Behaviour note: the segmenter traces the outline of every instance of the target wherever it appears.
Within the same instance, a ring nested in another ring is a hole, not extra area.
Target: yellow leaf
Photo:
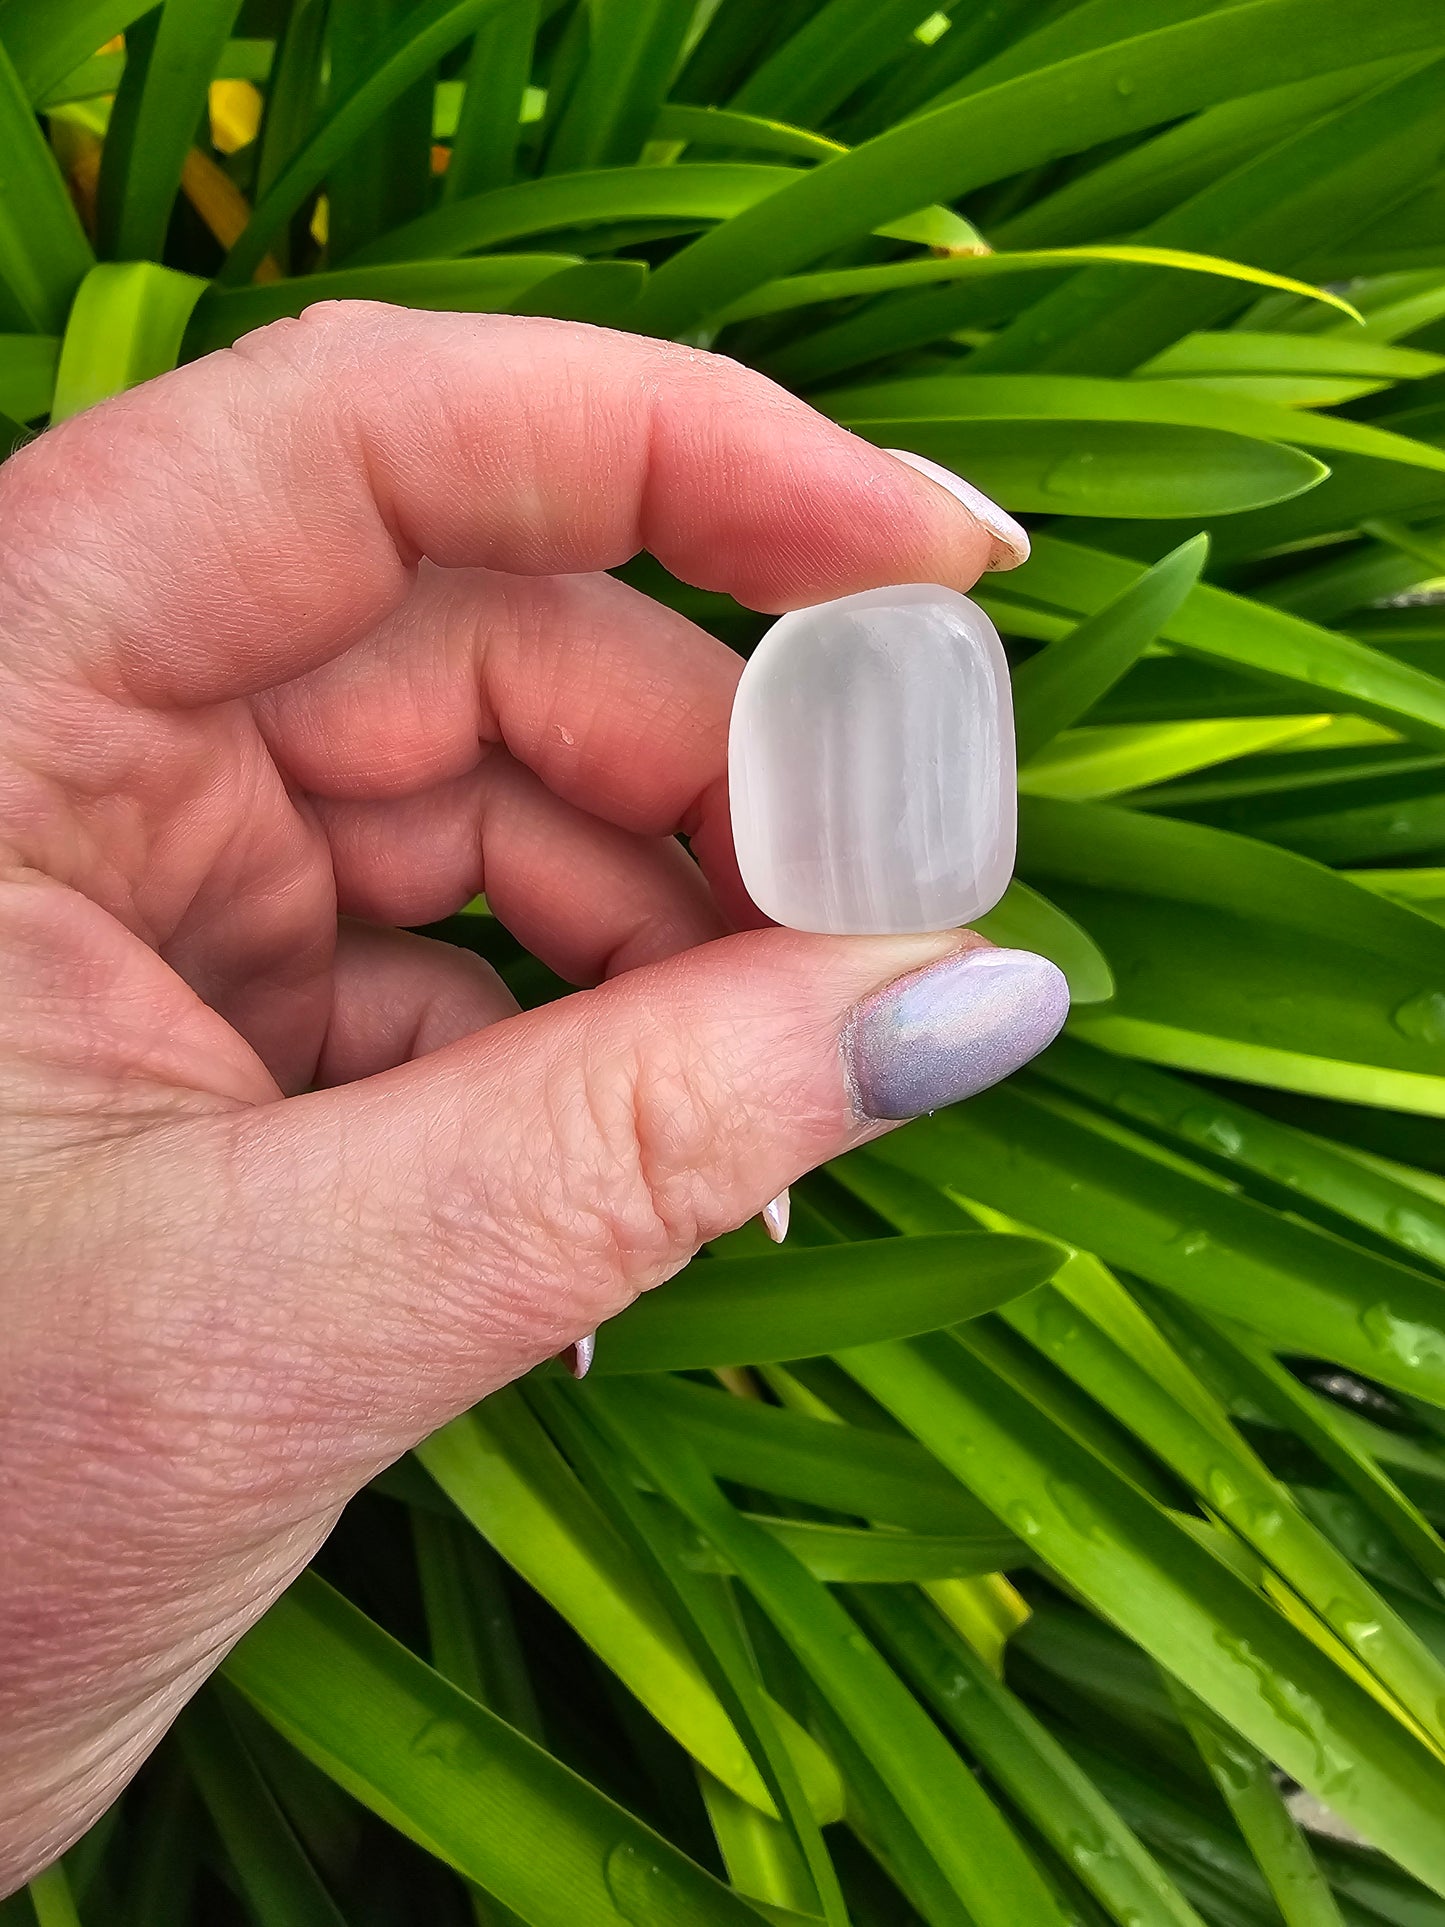
[[[249,221],[251,213],[250,204],[216,162],[193,147],[188,153],[182,171],[181,188],[217,240],[226,248],[232,246]],[[274,256],[268,256],[258,265],[254,279],[260,283],[282,278]]]
[[[261,120],[263,101],[259,91],[251,82],[235,79],[212,81],[209,88],[209,112],[212,140],[219,152],[230,154],[244,148],[256,138]]]
[[[921,1588],[940,1612],[996,1676],[1002,1679],[1004,1651],[1008,1640],[1031,1616],[1031,1608],[1003,1573],[994,1573],[973,1577],[929,1582]]]

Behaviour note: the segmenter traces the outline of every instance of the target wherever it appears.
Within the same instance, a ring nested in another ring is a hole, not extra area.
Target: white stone
[[[999,636],[985,614],[960,593],[934,584],[874,589],[783,616],[764,636],[742,673],[730,724],[729,773],[733,832],[742,878],[756,905],[777,923],[804,930],[845,934],[887,934],[949,929],[973,920],[997,904],[1012,877],[1016,835],[1015,753],[1008,667]]]

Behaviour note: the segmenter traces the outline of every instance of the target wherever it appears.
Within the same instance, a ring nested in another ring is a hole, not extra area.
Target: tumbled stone
[[[967,597],[945,587],[924,584],[875,589],[783,616],[764,636],[742,674],[730,725],[729,772],[734,839],[743,880],[756,905],[778,923],[804,930],[845,934],[890,934],[952,928],[982,915],[1002,898],[1013,870],[1016,830],[1014,737],[1007,661],[994,625]]]

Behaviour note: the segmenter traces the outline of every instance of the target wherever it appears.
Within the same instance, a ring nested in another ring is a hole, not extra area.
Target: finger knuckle
[[[639,1290],[661,1281],[694,1254],[716,1220],[719,1148],[727,1139],[722,1127],[723,1097],[706,1069],[667,1035],[654,1035],[592,1062],[584,1058],[553,1111],[554,1127],[575,1210],[583,1214],[621,1279]]]

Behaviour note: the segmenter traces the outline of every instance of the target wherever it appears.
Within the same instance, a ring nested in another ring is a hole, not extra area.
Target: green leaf
[[[894,433],[898,422],[913,421],[932,432],[993,419],[1178,425],[1313,447],[1435,470],[1445,469],[1445,450],[1369,425],[1174,381],[1105,380],[1091,377],[1046,374],[937,376],[905,379],[830,392],[817,398],[818,407],[876,439],[881,432]]]
[[[1021,1561],[1024,1552],[1015,1535],[998,1528],[980,1539],[954,1539],[851,1527],[751,1513],[744,1515],[768,1532],[815,1578],[828,1583],[900,1584],[934,1582],[985,1575]],[[700,1570],[733,1571],[721,1554],[710,1560],[704,1553],[693,1560]]]
[[[51,409],[51,420],[56,423],[98,402],[175,367],[190,317],[207,284],[199,279],[146,261],[98,264],[89,273],[77,293],[61,345]]]
[[[1445,1404],[1445,1316],[1438,1279],[1233,1192],[1215,1176],[1089,1114],[1047,1101],[1016,1086],[987,1094],[874,1146],[869,1155],[1100,1255],[1107,1263],[1245,1325],[1280,1350],[1326,1357],[1414,1394]]]
[[[1280,1917],[1267,1887],[1234,1827],[1220,1821],[1218,1799],[1209,1799],[1194,1788],[1183,1789],[1178,1771],[1168,1780],[1147,1771],[1141,1774],[1118,1744],[1109,1750],[1080,1733],[1070,1732],[1066,1738],[1071,1754],[1152,1849],[1182,1887],[1222,1927],[1279,1927]],[[1411,1895],[1433,1909],[1435,1903],[1417,1883],[1402,1881]]]
[[[676,335],[696,326],[753,287],[790,272],[926,201],[951,202],[987,181],[1004,179],[1046,159],[1088,147],[1204,107],[1234,91],[1243,71],[1256,89],[1389,55],[1445,45],[1445,31],[1431,0],[1405,0],[1386,15],[1363,0],[1338,0],[1324,13],[1313,0],[1254,0],[1250,3],[1175,24],[1020,77],[902,124],[814,171],[781,195],[682,250],[659,270],[638,308],[637,325],[657,334]]]
[[[1445,742],[1445,682],[1342,634],[1213,586],[1199,584],[1164,627],[1163,639],[1193,654],[1209,657],[1289,692],[1292,700],[1307,707],[1321,708],[1319,691],[1329,691],[1331,708],[1373,717],[1427,743]],[[1019,593],[1048,609],[1077,614],[1090,613],[1139,577],[1139,567],[1125,558],[1077,545],[1045,531],[1034,538],[1030,560],[1010,576],[1010,594]],[[984,590],[978,599],[989,608],[992,596]]]
[[[1054,282],[1060,269],[1103,261],[1136,267],[1156,267],[1293,290],[1338,307],[1342,298],[1325,290],[1215,255],[1117,243],[1043,250],[985,253],[927,262],[905,261],[880,267],[829,270],[782,278],[752,291],[723,311],[719,323],[855,296],[882,295],[858,313],[769,355],[769,364],[783,380],[806,385],[852,366],[944,337],[974,319],[980,297],[998,277],[1043,276]],[[1026,292],[1011,297],[1015,306],[1026,300]]]
[[[1077,424],[1022,418],[979,421],[870,420],[858,427],[881,446],[903,446],[967,474],[986,492],[1015,511],[1107,517],[1160,519],[1237,514],[1300,494],[1325,478],[1329,469],[1301,451],[1214,430],[1111,421]]]
[[[816,1899],[806,1866],[783,1825],[764,1816],[709,1775],[700,1774],[699,1782],[710,1821],[732,1885],[745,1895],[810,1915]]]
[[[1445,912],[1445,869],[1411,869],[1364,870],[1347,872],[1351,881],[1400,903],[1405,904],[1438,921]]]
[[[25,1891],[29,1899],[37,1927],[81,1927],[80,1919],[63,1864],[56,1863],[32,1879]]]
[[[1305,335],[1242,330],[1185,335],[1155,356],[1138,371],[1142,375],[1181,378],[1224,374],[1355,375],[1387,381],[1422,379],[1445,371],[1445,357],[1399,347],[1363,335]]]
[[[1059,1284],[1011,1309],[1007,1320],[1153,1450],[1305,1602],[1353,1658],[1357,1676],[1367,1669],[1386,1690],[1385,1696],[1439,1746],[1445,1735],[1445,1667],[1343,1554],[1323,1535],[1235,1430],[1228,1415],[1098,1262],[1081,1253],[1060,1275]]]
[[[507,301],[507,311],[516,314],[536,314],[609,326],[620,320],[639,292],[648,272],[645,264],[636,260],[595,260],[564,267],[536,281],[530,281],[524,290]]]
[[[815,1898],[808,1913],[822,1913],[829,1927],[846,1927],[846,1909],[832,1860],[790,1750],[787,1721],[762,1687],[760,1665],[731,1587],[692,1573],[687,1558],[700,1541],[681,1513],[645,1494],[636,1485],[636,1466],[610,1428],[599,1422],[593,1400],[573,1385],[538,1386],[535,1397],[585,1477],[604,1497],[615,1525],[627,1534],[675,1609],[693,1651],[746,1740],[767,1784],[793,1849],[793,1874],[811,1884]]]
[[[1077,1004],[1106,1002],[1114,994],[1114,980],[1106,958],[1083,928],[1028,885],[1014,879],[997,907],[975,920],[973,927],[1001,947],[1014,947],[1038,952],[1057,964],[1068,980],[1071,1002]]]
[[[1349,1412],[1304,1386],[1243,1326],[1170,1300],[1161,1311],[1198,1370],[1206,1373],[1233,1405],[1261,1414],[1267,1424],[1297,1436],[1363,1506],[1377,1536],[1382,1532],[1413,1564],[1434,1594],[1445,1594],[1445,1545],[1423,1514],[1356,1435]]]
[[[245,1751],[255,1763],[266,1786],[315,1869],[328,1884],[344,1892],[365,1829],[365,1814],[355,1801],[276,1731],[225,1680],[216,1680],[208,1688],[220,1702]]]
[[[780,192],[804,170],[775,164],[698,162],[666,165],[601,168],[573,174],[553,174],[444,205],[357,251],[357,265],[381,261],[430,259],[475,251],[535,234],[607,222],[659,219],[701,224],[727,221],[741,210]],[[928,210],[890,223],[880,233],[940,245],[952,239],[953,218],[946,210]]]
[[[955,1341],[941,1337],[844,1353],[843,1365],[1021,1533],[1063,1580],[1270,1757],[1437,1891],[1445,1890],[1445,1843],[1431,1817],[1445,1798],[1445,1766],[1234,1572],[1156,1505],[1079,1447],[1040,1410]]]
[[[255,195],[264,195],[306,138],[320,109],[325,68],[325,34],[330,0],[294,0],[284,31],[276,46],[274,63],[267,89],[256,163]]]
[[[57,83],[106,42],[127,30],[156,0],[6,0],[0,15],[0,34],[30,102],[41,100]]]
[[[128,57],[105,147],[98,205],[101,253],[122,260],[137,261],[162,256],[170,213],[178,193],[184,161],[206,102],[208,88],[239,11],[241,0],[166,0],[143,37],[133,34],[128,44]]]
[[[873,1629],[942,1719],[1116,1919],[1147,1927],[1200,1927],[1199,1917],[1059,1742],[926,1603],[895,1593],[851,1593],[849,1602],[865,1624]]]
[[[693,0],[604,0],[587,8],[588,54],[548,145],[548,171],[562,172],[630,163],[637,159],[650,134],[695,11]]]
[[[268,282],[240,289],[213,288],[201,294],[185,341],[186,353],[192,358],[227,345],[252,329],[287,315],[297,315],[317,301],[348,299],[388,301],[415,308],[471,312],[503,311],[535,284],[544,282],[577,263],[575,255],[529,253],[512,255],[493,255],[473,260],[395,263],[367,268],[351,268]]]
[[[504,1902],[533,1927],[574,1927],[578,1920],[630,1927],[673,1927],[680,1918],[701,1927],[743,1927],[755,1918],[748,1906],[693,1862],[548,1754],[442,1679],[319,1579],[306,1573],[237,1646],[224,1668],[231,1681],[295,1746],[382,1818]]]
[[[1276,1787],[1268,1761],[1217,1719],[1181,1684],[1170,1680],[1171,1693],[1185,1723],[1268,1884],[1287,1927],[1343,1927],[1343,1917],[1305,1839]]]
[[[1283,135],[1309,124],[1389,75],[1404,72],[1413,61],[1386,58],[1231,98],[1141,140],[1056,185],[1048,182],[1040,197],[1011,212],[992,229],[997,246],[1033,248],[1081,238],[1138,231],[1275,144]]]
[[[756,66],[728,105],[753,114],[811,124],[825,120],[863,81],[902,50],[918,20],[917,0],[822,0],[793,34]]]
[[[780,120],[720,107],[668,102],[661,106],[652,129],[653,139],[785,154],[813,160],[828,159],[846,150],[840,142]]]
[[[496,1396],[419,1445],[416,1455],[464,1516],[559,1611],[659,1721],[702,1765],[752,1803],[771,1810],[771,1799],[748,1750],[689,1653],[685,1640],[627,1546],[588,1495],[515,1392]],[[840,1812],[841,1795],[828,1762],[808,1736],[785,1721],[811,1805],[825,1820]]]
[[[76,288],[94,259],[65,186],[35,119],[22,82],[4,47],[0,44],[0,149],[4,155],[5,172],[0,200],[0,279],[35,332],[59,333]]]
[[[998,1537],[998,1521],[982,1507],[914,1441],[903,1434],[860,1429],[749,1400],[740,1400],[680,1378],[658,1377],[648,1392],[714,1477],[920,1534],[961,1537],[979,1541]]]
[[[1199,579],[1208,554],[1208,538],[1201,536],[1173,551],[1145,573],[1122,594],[1083,622],[1070,634],[1025,662],[1013,675],[1015,726],[1019,760],[1026,764],[1062,731],[1079,720],[1139,657],[1176,612]]]
[[[829,1591],[808,1575],[781,1545],[730,1506],[682,1440],[657,1432],[646,1382],[598,1387],[594,1393],[606,1421],[616,1427],[651,1480],[729,1560],[834,1713],[861,1745],[942,1875],[980,1927],[1015,1927],[1022,1920],[1061,1927],[1062,1918],[1023,1847],[926,1715]]]
[[[127,56],[123,50],[93,54],[48,91],[38,104],[43,112],[75,103],[93,101],[116,92],[124,71]],[[258,84],[266,82],[271,75],[275,57],[274,43],[269,40],[234,38],[228,40],[216,63],[213,79],[244,79]]]
[[[169,1752],[153,1771],[153,1795],[133,1831],[117,1917],[124,1927],[145,1927],[145,1923],[187,1920],[199,1867],[202,1826],[198,1797],[193,1782],[175,1753]]]
[[[1326,731],[1334,720],[1327,715],[1223,718],[1193,722],[1101,726],[1064,732],[1036,754],[1019,774],[1020,793],[1066,800],[1101,800],[1162,783],[1170,778],[1280,747],[1294,747]]]
[[[646,1293],[608,1327],[598,1349],[593,1371],[605,1375],[705,1368],[801,1357],[881,1336],[902,1336],[970,1318],[1036,1286],[1053,1272],[1062,1254],[1046,1241],[963,1233],[930,1239],[869,1241],[818,1249],[789,1248],[754,1259],[712,1259],[695,1263],[662,1291]]]
[[[518,145],[522,99],[531,74],[540,15],[540,0],[514,0],[477,29],[467,64],[460,114],[452,141],[450,161],[442,182],[442,199],[448,202],[507,185],[513,177]]]
[[[327,173],[327,246],[329,259],[346,260],[378,235],[421,214],[432,203],[431,132],[437,67],[433,66],[414,76],[369,123],[365,140],[355,142],[335,158]],[[326,36],[328,94],[344,99],[369,80],[379,49],[393,43],[396,33],[410,25],[414,12],[413,0],[350,0],[330,8]]]
[[[1029,797],[1020,802],[1022,864],[1100,942],[1121,984],[1108,1010],[1078,1016],[1079,1033],[1124,1053],[1204,1071],[1435,1114],[1445,1112],[1445,1025],[1436,1018],[1443,950],[1438,927],[1300,857],[1217,829],[1096,805]]]
[[[231,1724],[214,1687],[195,1700],[182,1715],[177,1730],[178,1742],[241,1890],[254,1913],[270,1927],[342,1927],[342,1917]]]
[[[411,1523],[431,1661],[437,1671],[479,1703],[489,1706],[532,1739],[541,1739],[542,1727],[525,1656],[506,1595],[502,1563],[496,1552],[465,1520],[412,1507]]]
[[[1162,215],[1134,238],[1145,243],[1227,252],[1285,270],[1306,268],[1320,250],[1376,220],[1381,197],[1438,167],[1438,101],[1444,68],[1416,61],[1366,94],[1313,121]],[[979,369],[1069,369],[1107,373],[1128,371],[1188,331],[1208,325],[1238,307],[1224,286],[1166,275],[1123,277],[1118,270],[1102,267],[1082,273],[1044,299],[980,349]],[[1438,53],[1445,36],[1435,35],[1430,51]]]
[[[1417,1259],[1423,1257],[1445,1270],[1445,1207],[1402,1167],[1272,1117],[1206,1087],[1088,1047],[1071,1038],[1062,1040],[1039,1068],[1048,1081],[1092,1103],[1105,1106],[1133,1126],[1164,1137],[1247,1181],[1251,1176],[1270,1192],[1283,1187],[1304,1211],[1308,1202],[1361,1225]]]
[[[229,285],[249,280],[274,236],[323,181],[335,161],[348,152],[383,112],[423,75],[509,0],[426,0],[411,9],[373,49],[369,70],[357,79],[284,166],[254,208],[250,222],[224,262],[218,279]]]
[[[50,406],[61,342],[55,337],[46,335],[0,335],[0,409],[17,424],[47,413]]]

